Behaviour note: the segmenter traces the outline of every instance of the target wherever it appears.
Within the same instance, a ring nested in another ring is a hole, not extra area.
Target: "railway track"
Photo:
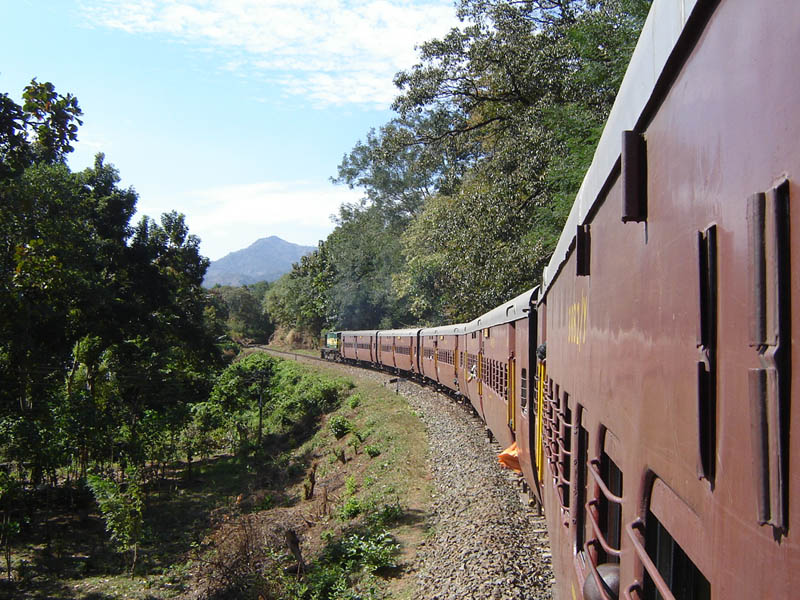
[[[319,362],[327,363],[331,362],[316,356],[275,349],[267,346],[257,345],[249,346],[249,347],[263,351],[267,353],[283,356],[291,357],[295,360],[299,360],[301,358]]]
[[[286,359],[329,364],[355,376],[393,385],[415,411],[427,429],[429,444],[429,462],[435,488],[433,505],[427,518],[430,537],[423,542],[413,569],[417,578],[417,590],[414,596],[420,600],[442,600],[452,598],[493,598],[513,600],[546,600],[550,598],[554,581],[551,568],[552,555],[544,517],[532,507],[520,484],[521,479],[514,473],[500,468],[496,457],[500,449],[496,442],[487,442],[486,428],[471,407],[416,381],[397,378],[387,372],[324,360],[318,357],[260,346],[260,350]]]

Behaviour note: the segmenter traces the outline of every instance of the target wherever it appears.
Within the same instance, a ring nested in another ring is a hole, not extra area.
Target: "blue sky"
[[[91,165],[98,150],[120,170],[123,186],[133,186],[139,194],[139,213],[155,217],[172,209],[185,213],[190,230],[202,239],[201,251],[213,261],[264,236],[276,235],[295,243],[314,245],[334,228],[330,218],[342,202],[358,200],[360,193],[328,182],[345,153],[373,127],[378,127],[392,117],[389,107],[395,93],[392,74],[417,62],[416,45],[458,25],[451,0],[0,0],[0,91],[19,101],[22,89],[33,77],[54,83],[58,92],[76,94],[85,117],[70,164],[75,171]]]

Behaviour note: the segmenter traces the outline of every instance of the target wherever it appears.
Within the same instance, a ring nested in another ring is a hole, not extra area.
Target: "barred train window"
[[[576,497],[576,506],[577,504],[575,531],[575,544],[576,550],[581,551],[586,540],[586,521],[585,504],[587,500],[588,464],[588,432],[578,420],[581,417],[576,417],[576,423],[578,426],[578,432],[576,454],[577,452],[577,463],[575,475]],[[579,406],[576,410],[578,414],[582,413]]]
[[[711,600],[710,584],[668,532],[649,510],[647,514],[645,537],[645,549],[677,600]],[[649,574],[645,571],[643,595],[643,600],[662,600],[662,596],[658,592]]]
[[[523,367],[521,370],[520,393],[520,405],[524,410],[527,406],[527,370]]]
[[[621,526],[621,506],[614,502],[608,501],[601,492],[600,497],[600,527],[609,545],[613,548],[620,548]],[[601,459],[601,472],[603,480],[611,493],[622,498],[623,492],[623,474],[613,460],[604,452]],[[607,554],[601,550],[598,554],[603,555],[598,559],[598,563],[609,562],[619,563],[619,558]]]
[[[558,435],[560,436],[563,449],[560,453],[561,471],[564,482],[561,490],[562,494],[562,504],[565,508],[569,508],[571,503],[570,491],[571,471],[572,413],[569,404],[570,395],[564,391],[562,401],[562,424]]]

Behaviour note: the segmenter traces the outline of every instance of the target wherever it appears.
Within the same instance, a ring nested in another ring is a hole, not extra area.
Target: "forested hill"
[[[315,251],[315,247],[303,246],[288,242],[276,236],[269,236],[258,240],[246,248],[229,254],[217,261],[212,261],[207,272],[203,283],[204,287],[210,288],[218,284],[236,286],[247,285],[263,281],[274,281],[292,269],[292,264],[298,262],[303,256]]]

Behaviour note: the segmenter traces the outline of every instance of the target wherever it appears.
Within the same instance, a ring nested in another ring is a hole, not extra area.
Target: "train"
[[[540,284],[468,323],[422,328],[328,332],[322,341],[322,357],[374,366],[431,382],[467,400],[502,446],[516,445],[523,478],[544,509],[552,550],[558,600],[715,600],[800,598],[800,455],[800,411],[792,405],[800,387],[795,371],[794,331],[800,331],[800,243],[800,210],[791,206],[800,200],[800,3],[796,0],[654,0],[596,152]]]

